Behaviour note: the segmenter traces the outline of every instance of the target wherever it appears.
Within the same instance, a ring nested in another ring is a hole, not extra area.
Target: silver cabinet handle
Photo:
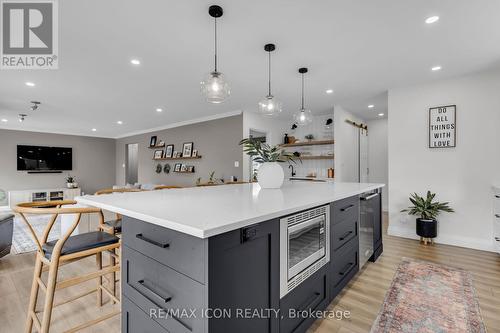
[[[344,207],[339,210],[343,212],[344,212],[349,210],[354,207],[354,204],[350,204],[350,205]]]

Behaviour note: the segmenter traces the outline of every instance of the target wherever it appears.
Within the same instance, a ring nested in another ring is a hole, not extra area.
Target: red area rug
[[[480,312],[478,301],[473,287],[471,274],[467,271],[427,262],[404,258],[396,272],[381,309],[371,329],[371,333],[416,333],[447,332],[482,333],[486,332]]]

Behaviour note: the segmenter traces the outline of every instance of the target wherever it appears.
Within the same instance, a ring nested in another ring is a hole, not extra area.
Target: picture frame
[[[186,165],[182,164],[181,166],[181,170],[179,171],[183,172],[187,172],[187,170],[188,170]]]
[[[181,165],[183,164],[179,163],[176,163],[174,167],[174,172],[180,172],[181,170]]]
[[[164,147],[165,145],[165,141],[161,140],[159,140],[156,146],[159,147]]]
[[[191,157],[198,157],[198,150],[197,149],[193,149]]]
[[[174,149],[174,145],[172,144],[168,145],[167,145],[165,149],[165,157],[167,158],[171,158],[173,157]]]
[[[157,142],[157,136],[151,136],[150,141],[150,147],[155,147]]]
[[[447,105],[432,107],[429,108],[428,136],[428,146],[430,149],[451,148],[456,148],[456,130],[457,106],[453,104],[454,105]]]
[[[184,157],[190,157],[192,156],[193,146],[193,142],[188,142],[183,144],[182,155]]]
[[[154,159],[159,159],[163,158],[163,152],[165,151],[161,150],[155,150],[154,155]]]

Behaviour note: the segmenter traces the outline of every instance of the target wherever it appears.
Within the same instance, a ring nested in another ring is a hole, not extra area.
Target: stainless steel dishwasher
[[[363,193],[360,197],[360,215],[359,238],[359,258],[360,268],[363,267],[373,254],[374,250],[374,225],[379,219],[376,215],[380,213],[379,207],[380,203],[380,193],[377,191]]]

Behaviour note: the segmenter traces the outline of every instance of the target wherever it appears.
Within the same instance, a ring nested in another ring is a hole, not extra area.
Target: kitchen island
[[[382,251],[380,197],[382,184],[332,183],[294,181],[285,183],[281,189],[260,189],[259,184],[246,184],[78,197],[79,203],[123,214],[122,239],[122,332],[304,332],[357,272],[363,256],[375,261]]]

